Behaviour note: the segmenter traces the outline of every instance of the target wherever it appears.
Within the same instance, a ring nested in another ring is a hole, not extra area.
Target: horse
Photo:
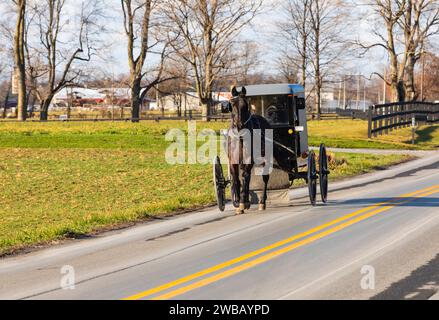
[[[250,196],[250,186],[252,171],[255,166],[254,149],[254,131],[258,129],[260,133],[255,133],[262,135],[261,140],[261,155],[266,165],[265,136],[266,130],[272,129],[268,121],[261,116],[252,113],[246,96],[247,92],[244,86],[239,93],[236,87],[232,87],[232,98],[229,102],[229,110],[231,113],[231,124],[229,129],[228,150],[228,156],[230,165],[230,169],[233,205],[236,209],[236,214],[242,214],[251,207]],[[264,172],[262,176],[264,185],[263,194],[259,202],[259,211],[265,211],[266,207],[268,187],[270,177],[270,173]],[[242,138],[238,138],[239,143],[232,143],[232,139],[230,139],[230,135],[236,135],[236,133],[242,133],[244,130],[251,135],[251,146],[245,145]],[[239,161],[232,157],[233,149],[239,147]],[[244,154],[250,155],[247,161],[243,161]]]

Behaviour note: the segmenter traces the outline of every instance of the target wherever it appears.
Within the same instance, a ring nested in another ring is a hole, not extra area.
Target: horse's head
[[[233,127],[239,130],[243,129],[246,125],[251,116],[249,105],[246,96],[247,92],[245,87],[242,88],[241,92],[238,92],[237,88],[233,86],[232,91],[232,98],[230,101],[230,107],[232,115],[233,123]]]

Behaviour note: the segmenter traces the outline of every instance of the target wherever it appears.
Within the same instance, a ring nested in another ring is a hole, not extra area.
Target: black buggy
[[[326,146],[321,143],[318,160],[314,151],[310,150],[308,144],[308,137],[306,103],[304,88],[300,85],[280,84],[272,84],[268,85],[246,86],[247,97],[253,113],[264,117],[270,124],[273,129],[276,167],[284,173],[288,175],[290,186],[297,180],[301,179],[307,181],[311,203],[314,207],[317,202],[317,184],[319,179],[321,196],[323,203],[327,203],[328,191],[328,160]],[[219,209],[224,212],[226,203],[226,188],[231,183],[230,170],[228,178],[225,177],[222,164],[218,156],[213,166],[214,184]],[[229,112],[228,108],[223,108],[222,112]]]

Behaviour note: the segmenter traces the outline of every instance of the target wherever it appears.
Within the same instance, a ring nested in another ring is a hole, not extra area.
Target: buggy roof
[[[296,84],[264,84],[262,85],[255,85],[245,86],[247,93],[248,97],[272,95],[289,95],[291,94],[299,97],[304,98],[305,94],[303,86]]]

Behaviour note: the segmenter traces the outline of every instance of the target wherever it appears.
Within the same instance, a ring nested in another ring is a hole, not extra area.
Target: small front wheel
[[[323,203],[327,203],[328,199],[328,177],[330,173],[328,169],[328,159],[326,147],[323,143],[320,147],[319,158],[319,171],[320,187],[321,195]]]
[[[312,205],[314,206],[316,205],[317,185],[317,174],[316,161],[316,157],[315,152],[311,151],[308,158],[308,171],[307,175],[309,194],[310,200]]]
[[[213,170],[214,186],[217,202],[219,209],[221,212],[225,211],[226,201],[226,181],[224,177],[223,168],[219,157],[217,157],[214,162]]]

